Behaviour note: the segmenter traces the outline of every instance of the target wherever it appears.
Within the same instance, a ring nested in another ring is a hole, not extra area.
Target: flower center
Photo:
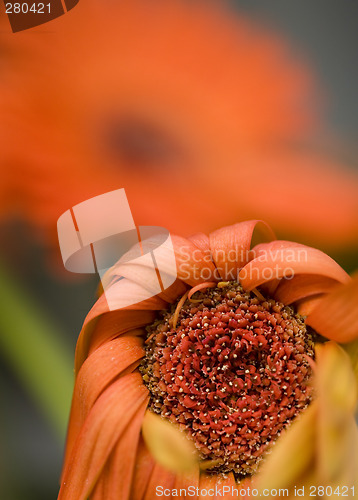
[[[181,304],[172,306],[172,310],[163,312],[161,318],[148,328],[148,337],[146,341],[146,356],[140,368],[144,381],[151,393],[150,410],[178,424],[189,433],[199,451],[203,468],[225,472],[232,471],[237,475],[245,475],[254,473],[264,454],[275,441],[282,431],[310,403],[312,388],[307,383],[312,373],[308,359],[314,357],[312,337],[307,331],[302,317],[294,313],[291,307],[286,307],[272,299],[261,300],[251,293],[246,293],[237,282],[222,283],[194,294],[195,300],[187,300],[177,314]]]

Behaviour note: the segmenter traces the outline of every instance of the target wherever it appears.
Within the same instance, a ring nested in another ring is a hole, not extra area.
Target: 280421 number
[[[346,486],[337,486],[335,489],[331,486],[325,486],[327,487],[321,486],[311,486],[309,496],[323,496],[327,497],[334,496],[340,496],[347,497],[352,495],[354,497],[355,493],[354,490],[354,486],[350,487]]]
[[[21,14],[19,13],[25,14],[31,12],[37,14],[51,13],[51,3],[46,4],[42,3],[6,3],[5,5],[7,14]]]

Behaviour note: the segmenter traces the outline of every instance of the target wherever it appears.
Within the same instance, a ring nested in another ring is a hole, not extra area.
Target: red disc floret
[[[179,425],[189,433],[198,449],[203,462],[203,468],[223,472],[232,471],[239,476],[253,473],[267,450],[275,441],[282,431],[310,403],[312,388],[308,383],[312,371],[306,356],[314,357],[312,337],[307,331],[302,317],[298,316],[293,310],[271,299],[260,300],[254,295],[247,293],[234,281],[225,286],[208,289],[194,294],[195,303],[187,300],[181,309],[174,329],[173,320],[175,306],[148,328],[148,339],[146,345],[146,357],[140,369],[144,380],[151,393],[150,410]]]

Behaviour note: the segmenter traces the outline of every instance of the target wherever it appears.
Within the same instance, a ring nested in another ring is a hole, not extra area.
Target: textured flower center
[[[311,375],[311,370],[308,357],[314,358],[312,338],[306,329],[303,319],[290,308],[270,299],[261,300],[251,293],[246,293],[235,281],[194,293],[194,301],[186,300],[179,313],[176,305],[148,328],[148,337],[146,343],[146,356],[140,368],[144,381],[151,393],[150,409],[177,424],[188,432],[200,453],[203,468],[223,472],[232,471],[237,475],[253,474],[265,452],[275,441],[282,431],[308,404],[311,398],[311,387],[307,383]]]

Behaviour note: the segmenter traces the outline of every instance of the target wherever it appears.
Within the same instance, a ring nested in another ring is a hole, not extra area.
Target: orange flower
[[[337,162],[317,153],[304,152],[306,142],[312,143],[318,119],[317,96],[310,70],[297,62],[281,40],[216,2],[157,1],[135,0],[100,4],[89,1],[49,25],[7,37],[2,33],[10,58],[4,49],[0,106],[2,114],[8,116],[3,152],[5,159],[5,185],[23,215],[40,227],[53,228],[58,217],[70,207],[90,197],[121,187],[126,189],[136,221],[142,224],[157,224],[183,234],[204,229],[210,231],[224,221],[229,224],[241,219],[264,216],[279,231],[291,234],[293,224],[295,234],[305,240],[333,247],[357,241],[357,177]],[[221,200],[215,206],[206,200],[214,198]]]
[[[199,233],[189,238],[173,237],[177,268],[177,280],[161,294],[131,306],[109,312],[104,293],[88,315],[78,339],[75,362],[76,378],[59,500],[155,498],[157,485],[164,488],[196,488],[235,487],[240,478],[240,488],[255,485],[256,478],[268,478],[256,470],[262,460],[265,468],[272,458],[265,456],[280,434],[285,431],[278,443],[290,437],[291,429],[285,430],[294,419],[293,433],[297,415],[312,415],[315,402],[305,411],[313,396],[310,380],[315,367],[314,342],[318,334],[338,342],[348,342],[358,338],[358,316],[354,307],[358,294],[358,279],[351,279],[335,261],[319,250],[288,241],[277,241],[268,225],[260,221],[247,221],[215,231],[208,236]],[[109,272],[106,280],[111,298],[137,298],[153,286],[145,266],[134,262],[119,261]],[[167,420],[179,425],[195,445],[199,458],[189,472],[181,473],[166,469],[161,463],[174,464],[187,452],[168,428]],[[332,377],[328,377],[325,367],[317,383],[320,391]],[[161,262],[165,273],[168,248],[161,248]],[[168,459],[168,441],[175,450]],[[346,411],[353,412],[350,402]]]

